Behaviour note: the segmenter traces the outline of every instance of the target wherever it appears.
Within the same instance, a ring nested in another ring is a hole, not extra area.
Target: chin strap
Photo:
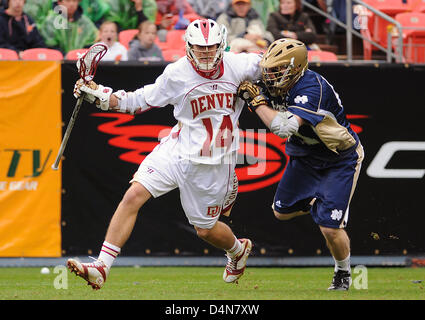
[[[214,70],[208,71],[203,71],[199,70],[192,62],[192,65],[197,73],[204,78],[211,79],[217,79],[221,77],[223,75],[224,71],[224,68],[223,59],[219,64],[217,68]]]

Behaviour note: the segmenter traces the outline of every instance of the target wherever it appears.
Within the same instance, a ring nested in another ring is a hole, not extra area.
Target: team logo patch
[[[297,95],[299,96],[295,97],[294,102],[296,103],[300,103],[304,104],[308,102],[308,97],[305,95],[301,96]]]
[[[331,217],[333,220],[337,220],[339,221],[342,217],[343,213],[342,210],[340,210],[334,209],[333,211],[332,209]]]
[[[213,218],[217,217],[221,212],[221,206],[211,206],[207,208],[207,216],[211,216]]]

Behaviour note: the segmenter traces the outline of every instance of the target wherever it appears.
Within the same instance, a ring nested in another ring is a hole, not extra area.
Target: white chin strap
[[[197,67],[200,71],[209,72],[213,71],[215,68],[217,64],[216,62],[217,60],[216,56],[214,60],[212,63],[202,63],[196,58],[198,57],[194,57],[195,62]]]

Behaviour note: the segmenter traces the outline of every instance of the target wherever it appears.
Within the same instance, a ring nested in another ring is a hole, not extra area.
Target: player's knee
[[[346,232],[342,229],[326,227],[320,226],[320,229],[326,240],[330,242],[334,242],[337,238],[341,236],[341,233],[345,233]]]
[[[198,237],[200,237],[202,239],[207,240],[209,237],[210,233],[210,229],[198,228],[200,227],[195,227],[195,229],[197,233]]]
[[[279,220],[285,221],[288,220],[292,219],[294,216],[294,214],[292,213],[280,213],[275,210],[273,210],[275,217]]]
[[[124,196],[121,202],[123,204],[122,205],[133,208],[139,209],[150,197],[151,196],[147,189],[141,185],[137,183],[134,183],[127,191]]]

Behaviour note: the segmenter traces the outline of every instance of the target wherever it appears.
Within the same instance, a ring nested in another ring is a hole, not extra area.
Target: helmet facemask
[[[303,75],[303,70],[300,74],[294,64],[294,58],[292,58],[289,64],[270,68],[263,68],[262,74],[264,83],[272,96],[278,96],[286,93],[299,78]]]
[[[218,70],[219,66],[222,61],[223,55],[227,45],[226,41],[227,35],[227,31],[225,27],[218,24],[212,20],[203,19],[201,20],[196,20],[189,25],[186,31],[185,39],[186,43],[186,54],[189,60],[197,71],[208,74],[210,74]],[[203,50],[198,50],[201,46]]]
[[[287,93],[303,75],[305,70],[308,68],[307,51],[304,44],[300,41],[289,39],[282,39],[274,41],[265,54],[260,64],[262,71],[263,80],[268,90],[272,96],[281,96]]]
[[[222,59],[223,55],[222,45],[218,44],[209,46],[197,46],[202,47],[206,49],[204,50],[195,49],[195,45],[187,43],[187,51],[189,59],[193,61],[193,63],[197,70],[204,72],[211,72],[216,70]]]

